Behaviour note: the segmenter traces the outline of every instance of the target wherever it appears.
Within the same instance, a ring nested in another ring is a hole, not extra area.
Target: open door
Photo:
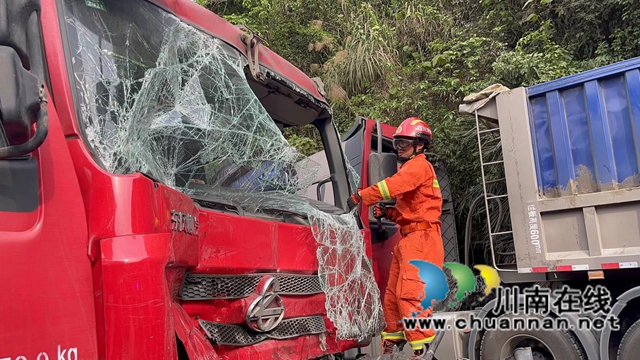
[[[398,167],[397,157],[393,150],[391,136],[395,129],[394,127],[361,117],[356,124],[343,138],[345,155],[352,166],[360,177],[360,187],[363,188],[376,183],[393,174],[397,171]],[[380,220],[374,219],[372,208],[364,209],[361,204],[360,212],[363,223],[368,224],[371,234],[373,244],[383,242],[392,238],[399,230],[396,224],[385,219]],[[395,200],[385,202],[389,205],[395,204]]]
[[[384,169],[389,156],[396,157],[392,144],[392,137],[396,130],[396,127],[369,119],[360,118],[352,128],[343,137],[344,151],[349,162],[361,178],[360,187],[364,188],[376,183],[384,178],[385,173],[390,172]],[[385,219],[380,222],[373,217],[372,208],[364,209],[361,204],[360,212],[363,223],[369,227],[371,234],[373,257],[373,264],[377,283],[381,291],[382,299],[385,292],[395,245],[400,241],[401,237],[398,225]],[[442,235],[445,251],[445,262],[459,262],[459,252],[453,203],[445,162],[434,154],[427,154],[428,159],[434,166],[443,197],[442,228]],[[396,167],[400,166],[396,159]]]
[[[390,157],[394,159],[396,172],[398,167],[397,158],[392,145],[392,136],[395,131],[395,127],[368,119],[360,118],[348,133],[342,139],[345,145],[345,154],[351,165],[360,176],[360,187],[364,188],[381,180],[385,177],[386,168]],[[364,224],[369,227],[371,236],[374,273],[383,299],[388,279],[394,246],[398,243],[401,238],[399,228],[396,224],[385,219],[379,221],[373,217],[372,208],[365,208],[360,204],[360,215]]]

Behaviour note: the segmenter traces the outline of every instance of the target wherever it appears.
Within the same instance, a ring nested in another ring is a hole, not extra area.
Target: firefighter
[[[403,317],[411,317],[423,310],[417,317],[422,318],[430,316],[433,308],[422,309],[420,305],[425,286],[418,275],[418,269],[409,263],[410,260],[422,260],[429,261],[442,269],[444,261],[444,248],[441,236],[440,219],[442,204],[442,196],[433,166],[426,158],[424,152],[433,142],[432,133],[428,125],[418,118],[412,117],[403,121],[393,136],[393,145],[397,152],[401,167],[396,174],[365,189],[358,189],[357,193],[351,195],[347,201],[351,209],[361,202],[366,206],[374,205],[374,217],[390,219],[400,226],[402,238],[394,249],[389,279],[384,300],[386,327],[382,334],[384,354],[389,354],[393,352],[394,347],[406,341],[410,344],[414,352],[412,359],[418,359],[427,351],[429,344],[435,337],[435,332],[431,329],[405,330],[402,321]],[[396,199],[396,207],[387,207],[378,201]]]

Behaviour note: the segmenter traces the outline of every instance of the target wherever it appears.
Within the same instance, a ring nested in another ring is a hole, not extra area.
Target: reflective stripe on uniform
[[[434,179],[433,182],[433,188],[440,188],[439,183],[437,179]]]
[[[424,344],[430,343],[431,342],[435,339],[436,335],[434,335],[428,338],[416,341],[413,341],[409,342],[413,350],[418,350],[422,348],[423,348]]]
[[[384,332],[382,332],[381,336],[382,340],[403,340],[405,339],[403,331],[399,331],[397,332],[390,333]]]
[[[386,182],[387,181],[383,180],[378,183],[377,184],[378,187],[383,200],[391,200],[391,196]]]

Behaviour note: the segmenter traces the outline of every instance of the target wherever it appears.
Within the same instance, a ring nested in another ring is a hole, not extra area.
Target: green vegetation
[[[396,125],[408,116],[419,116],[434,128],[437,155],[446,160],[456,203],[458,231],[461,242],[469,204],[481,193],[480,176],[474,119],[456,112],[463,97],[497,82],[511,88],[536,84],[640,55],[640,8],[631,0],[375,0],[364,1],[344,0],[311,1],[306,0],[197,0],[202,4],[235,24],[245,24],[265,37],[268,46],[311,76],[321,77],[334,110],[339,130],[343,133],[352,125],[358,114]],[[294,145],[307,154],[317,151],[319,142],[307,128],[286,134]],[[482,233],[484,209],[481,205],[477,210],[473,243],[477,253],[486,258],[486,236]],[[494,139],[489,142],[493,156],[500,156],[500,142]],[[504,189],[492,188],[494,192],[504,193]]]

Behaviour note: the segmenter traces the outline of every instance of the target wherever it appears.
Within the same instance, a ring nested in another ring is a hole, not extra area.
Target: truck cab
[[[262,44],[262,38],[248,29],[236,27],[190,0],[19,0],[0,2],[0,168],[0,299],[0,359],[273,359],[313,359],[336,354],[366,343],[382,329],[382,306],[371,263],[371,243],[368,229],[346,209],[346,199],[356,186],[319,80],[310,78]],[[320,165],[291,148],[282,133],[288,128],[311,125],[321,139],[329,178],[322,184],[336,195],[331,203],[304,196],[316,181]]]

